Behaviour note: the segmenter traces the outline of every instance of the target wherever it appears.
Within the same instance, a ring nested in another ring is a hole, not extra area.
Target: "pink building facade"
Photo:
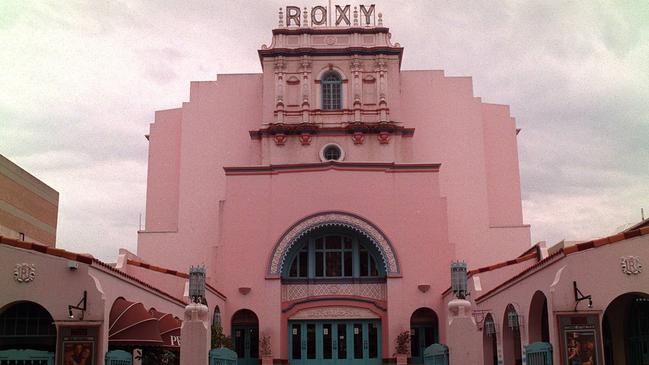
[[[522,220],[515,123],[507,106],[484,103],[473,94],[470,77],[446,77],[442,71],[401,71],[402,46],[391,41],[389,31],[373,13],[370,26],[362,15],[349,27],[325,27],[296,25],[293,18],[273,31],[271,43],[258,51],[262,74],[219,75],[216,81],[191,82],[190,100],[177,109],[158,111],[150,130],[146,228],[139,233],[138,255],[142,260],[181,270],[198,263],[207,265],[209,282],[228,296],[225,308],[220,308],[225,332],[233,334],[235,342],[250,331],[270,337],[273,356],[294,363],[350,359],[374,363],[393,357],[396,337],[414,323],[421,327],[416,351],[444,339],[446,310],[441,293],[449,286],[450,261],[461,258],[474,268],[506,259],[513,252],[522,252],[530,246],[529,228]],[[247,336],[238,350],[240,358],[251,358]],[[352,353],[353,341],[370,342],[360,353]],[[345,337],[350,343],[332,344],[331,333]]]
[[[179,355],[181,318],[189,301],[187,269],[198,264],[206,267],[206,298],[211,325],[231,337],[238,364],[297,364],[301,365],[430,363],[435,353],[454,365],[475,364],[649,365],[649,283],[642,265],[649,253],[649,220],[613,236],[586,242],[530,245],[530,226],[523,224],[516,125],[507,105],[487,104],[473,94],[471,78],[446,76],[443,71],[410,71],[400,69],[404,48],[393,42],[381,16],[373,6],[300,9],[283,7],[270,43],[257,50],[263,72],[255,74],[218,75],[217,80],[190,83],[190,100],[175,109],[157,111],[150,130],[145,230],[139,231],[137,253],[120,250],[117,262],[109,265],[89,256],[0,236],[0,364],[42,357],[40,364],[68,365],[70,359],[86,355],[86,365],[111,364],[111,355],[126,356],[137,365],[137,354],[161,353],[160,349]],[[451,286],[451,263],[461,261],[467,263],[467,293],[458,293],[457,283]],[[408,332],[405,354],[399,354],[396,344]]]

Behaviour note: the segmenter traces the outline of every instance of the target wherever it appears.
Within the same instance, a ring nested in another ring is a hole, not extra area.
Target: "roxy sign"
[[[368,6],[363,5],[359,5],[360,13],[356,6],[352,13],[351,5],[334,5],[332,9],[331,3],[327,6],[316,6],[312,7],[310,13],[305,6],[303,11],[297,6],[286,6],[285,15],[286,26],[302,26],[301,19],[305,24],[310,20],[312,26],[352,26],[352,18],[354,26],[370,26],[376,24],[375,7],[375,3]],[[358,23],[359,14],[361,19],[360,24]],[[280,19],[282,17],[280,8]]]

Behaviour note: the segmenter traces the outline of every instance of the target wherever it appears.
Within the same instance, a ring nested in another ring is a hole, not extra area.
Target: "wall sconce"
[[[205,296],[205,268],[200,266],[195,267],[191,266],[189,274],[189,296],[194,303],[202,303]]]
[[[484,328],[486,335],[490,336],[494,336],[496,333],[496,326],[493,320],[490,319],[484,322]]]
[[[510,310],[507,315],[508,323],[508,327],[512,329],[513,330],[518,330],[518,329],[520,325],[519,316],[516,311],[512,310]]]
[[[70,319],[74,319],[74,315],[72,311],[73,309],[80,310],[81,314],[80,319],[82,320],[84,314],[86,310],[87,300],[87,291],[84,290],[82,299],[79,302],[76,306],[70,305],[68,305],[68,312]]]
[[[455,295],[458,299],[465,299],[469,294],[467,287],[467,265],[465,262],[461,262],[457,261],[451,263],[451,284],[452,290]]]
[[[577,286],[577,285],[576,281],[573,281],[573,285],[575,300],[575,306],[574,310],[577,311],[577,307],[580,301],[584,300],[588,300],[588,307],[589,309],[593,307],[591,295],[584,296]]]

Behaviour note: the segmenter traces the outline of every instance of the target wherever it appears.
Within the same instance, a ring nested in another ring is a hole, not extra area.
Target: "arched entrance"
[[[626,293],[613,300],[608,306],[604,314],[602,327],[606,364],[625,365],[649,365],[649,295],[644,293]]]
[[[356,236],[360,239],[367,242],[366,247],[376,251],[380,260],[377,264],[383,267],[387,276],[400,276],[399,264],[393,247],[386,235],[377,227],[363,218],[349,213],[339,212],[323,212],[305,218],[288,229],[277,242],[269,261],[267,277],[281,277],[283,272],[287,270],[286,265],[290,264],[289,256],[291,251],[295,251],[294,246],[303,244],[304,237],[313,235],[320,230],[338,229],[347,232],[351,236]]]
[[[37,359],[43,359],[43,356],[49,357],[53,360],[56,347],[56,329],[53,318],[45,308],[38,304],[33,302],[24,301],[11,304],[0,310],[0,353],[0,357],[4,360],[9,360],[10,364],[13,359],[17,365],[19,360]]]
[[[307,220],[310,225],[302,229],[291,241],[290,248],[284,254],[281,267],[282,301],[288,307],[295,303],[321,302],[287,317],[288,335],[288,358],[290,363],[298,365],[317,364],[324,365],[365,364],[380,364],[382,357],[382,329],[380,316],[370,310],[346,305],[341,302],[351,300],[366,304],[373,303],[381,308],[379,303],[387,301],[386,278],[391,269],[385,258],[385,250],[378,246],[374,236],[355,226],[329,220],[316,222]],[[332,214],[329,219],[338,215]]]
[[[431,308],[419,308],[413,312],[410,319],[411,337],[411,363],[416,364],[422,364],[424,363],[423,359],[424,351],[428,346],[438,342],[439,338],[438,329],[438,319],[436,314]]]
[[[257,315],[253,311],[246,309],[241,309],[233,315],[231,323],[233,347],[237,354],[238,358],[237,365],[257,365],[259,357],[259,323]]]
[[[544,293],[540,291],[536,291],[533,296],[531,302],[529,316],[528,332],[529,338],[529,343],[542,342],[549,342],[548,306],[547,303],[547,299]]]
[[[485,318],[483,328],[483,345],[484,365],[498,365],[497,341],[497,337],[496,324],[490,312]]]
[[[520,328],[521,323],[519,314],[513,305],[509,304],[506,308],[503,320],[503,355],[504,365],[518,365],[522,364]]]

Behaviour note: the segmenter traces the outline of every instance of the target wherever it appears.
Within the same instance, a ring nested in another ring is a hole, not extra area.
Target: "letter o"
[[[312,8],[311,15],[311,21],[312,25],[322,25],[326,24],[327,18],[327,10],[325,7],[321,6],[314,6],[316,7]],[[317,19],[317,18],[319,14],[319,19]]]

